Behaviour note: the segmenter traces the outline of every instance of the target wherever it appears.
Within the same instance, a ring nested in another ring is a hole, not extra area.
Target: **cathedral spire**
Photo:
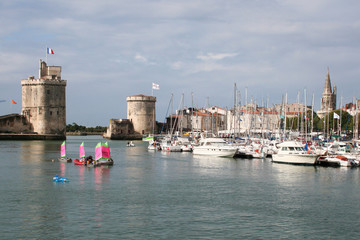
[[[330,79],[329,70],[329,66],[327,72],[327,77],[325,82],[324,93],[328,93],[331,94],[332,92],[331,84]]]

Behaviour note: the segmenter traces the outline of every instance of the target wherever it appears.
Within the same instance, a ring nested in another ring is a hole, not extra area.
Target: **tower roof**
[[[327,76],[325,82],[324,92],[322,93],[327,93],[331,94],[332,92],[330,77],[329,73],[329,69],[328,67]]]

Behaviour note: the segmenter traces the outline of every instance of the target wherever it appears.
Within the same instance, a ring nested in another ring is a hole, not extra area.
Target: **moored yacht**
[[[225,140],[221,138],[205,138],[200,140],[200,142],[199,146],[194,146],[193,149],[193,154],[200,155],[216,156],[223,157],[232,157],[236,154],[237,148],[228,144],[227,144]]]
[[[165,137],[165,138],[161,140],[160,144],[161,148],[162,151],[175,152],[181,152],[181,146],[177,143],[174,142],[171,138],[172,137]]]
[[[319,155],[312,153],[310,153],[306,151],[301,143],[293,141],[286,141],[277,145],[279,149],[277,153],[272,155],[272,160],[273,162],[282,163],[294,164],[303,165],[314,165]]]

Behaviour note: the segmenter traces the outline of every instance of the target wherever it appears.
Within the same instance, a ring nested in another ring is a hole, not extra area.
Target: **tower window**
[[[50,94],[50,90],[47,90],[47,94]]]
[[[50,116],[52,115],[52,111],[49,112]]]

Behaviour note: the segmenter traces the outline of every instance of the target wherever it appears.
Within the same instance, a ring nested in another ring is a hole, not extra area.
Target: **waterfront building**
[[[250,104],[238,106],[232,109],[227,112],[227,126],[226,131],[221,132],[221,134],[240,136],[250,135],[256,133],[263,133],[272,132],[276,131],[279,127],[280,117],[280,113],[273,108],[259,107],[257,104],[251,103]]]
[[[284,115],[286,110],[286,117],[288,118],[292,118],[297,117],[301,114],[303,114],[308,111],[311,111],[313,107],[309,106],[305,106],[304,104],[298,103],[293,103],[291,104],[275,104],[274,107],[275,107],[275,111],[281,113],[281,111]]]

